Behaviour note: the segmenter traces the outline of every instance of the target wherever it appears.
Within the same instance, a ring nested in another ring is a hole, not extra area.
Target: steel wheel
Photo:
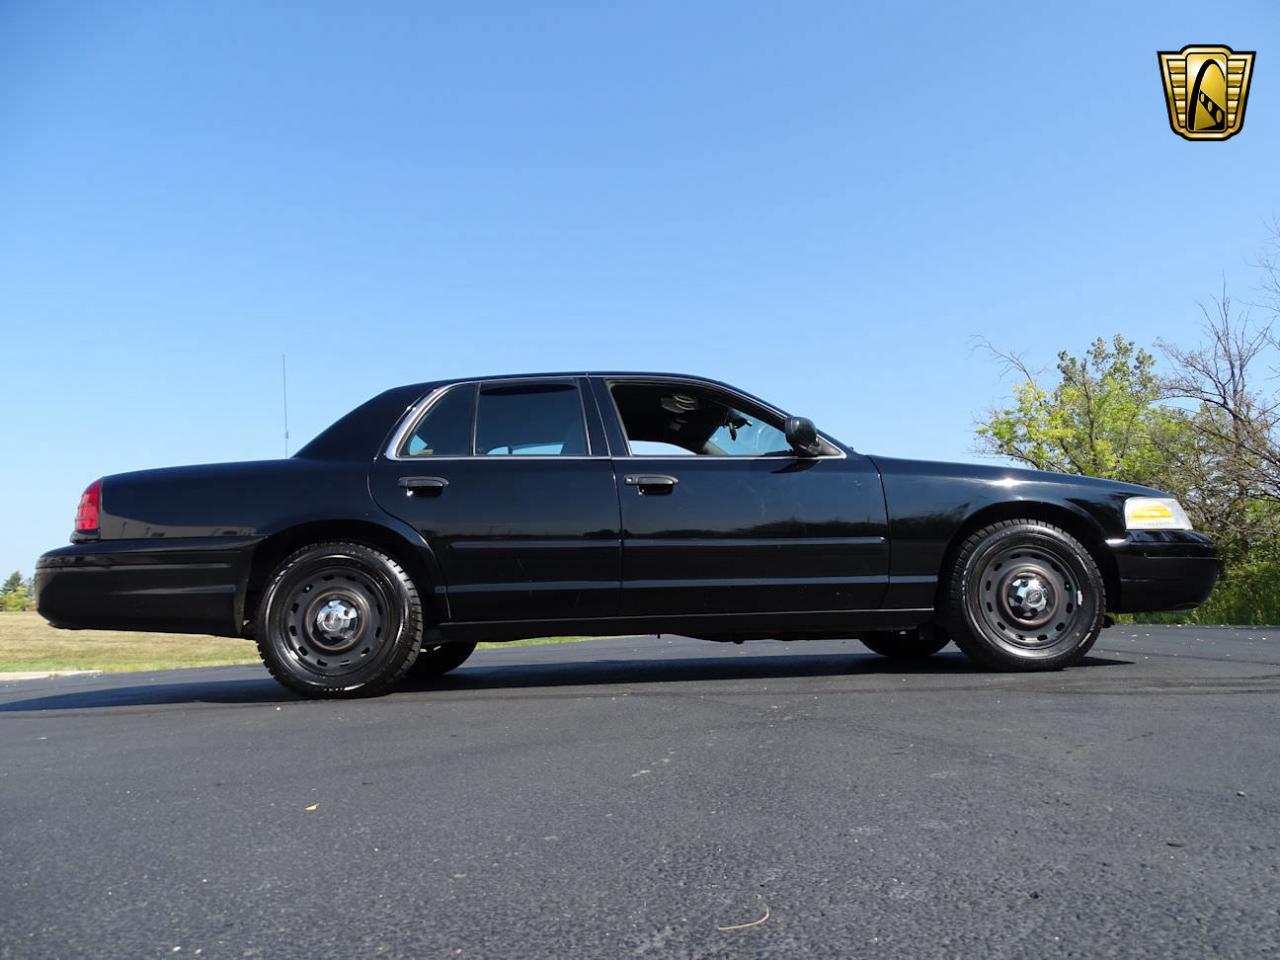
[[[1097,566],[1087,549],[1065,531],[1042,521],[1017,520],[1000,522],[975,533],[963,544],[949,579],[949,623],[956,642],[970,657],[985,665],[1006,669],[1056,669],[1078,661],[1096,641],[1105,608],[1105,588]]]
[[[288,654],[296,659],[299,666],[327,679],[339,679],[357,670],[380,652],[388,635],[393,635],[398,625],[399,606],[386,588],[365,570],[353,567],[343,559],[335,558],[300,572],[287,586],[281,605],[282,632]]]
[[[420,602],[414,585],[397,562],[379,552],[359,544],[333,543],[306,548],[287,559],[273,577],[263,597],[258,620],[258,644],[263,661],[280,682],[307,696],[362,696],[382,692],[402,676],[416,657],[422,626]]]
[[[989,559],[979,574],[979,613],[991,634],[1001,636],[1008,644],[1021,649],[1039,650],[1058,642],[1083,611],[1083,597],[1066,565],[1067,561],[1047,548],[1014,546],[1000,551]]]

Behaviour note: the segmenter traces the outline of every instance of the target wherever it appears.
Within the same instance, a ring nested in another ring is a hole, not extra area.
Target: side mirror
[[[822,444],[818,437],[816,428],[813,422],[807,418],[801,417],[787,417],[785,424],[785,438],[794,451],[803,456],[815,457],[820,455],[823,449]]]

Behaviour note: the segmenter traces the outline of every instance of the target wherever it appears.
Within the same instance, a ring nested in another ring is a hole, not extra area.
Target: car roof
[[[729,384],[704,376],[675,372],[608,370],[572,370],[570,371],[550,371],[468,376],[443,379],[423,384],[421,386],[440,386],[463,382],[582,377],[621,378],[632,378],[637,379],[654,378],[690,380],[729,387],[735,390],[739,389]]]
[[[753,400],[770,409],[777,409],[774,405],[749,392],[729,383],[704,376],[674,372],[609,370],[571,370],[454,377],[393,388],[396,392],[417,389],[423,394],[435,389],[455,384],[481,381],[485,382],[587,377],[615,379],[674,379],[721,387]]]

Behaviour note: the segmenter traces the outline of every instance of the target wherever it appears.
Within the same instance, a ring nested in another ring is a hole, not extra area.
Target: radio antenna
[[[288,415],[287,380],[286,354],[282,354],[281,359],[283,415],[284,432],[283,434],[284,442],[284,451],[286,459],[289,455],[289,438]]]

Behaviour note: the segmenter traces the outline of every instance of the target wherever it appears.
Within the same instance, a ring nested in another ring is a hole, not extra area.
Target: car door
[[[462,383],[436,390],[413,413],[371,470],[371,492],[383,509],[413,525],[429,543],[443,571],[451,621],[519,621],[609,617],[618,613],[620,581],[620,523],[616,490],[594,403],[583,405],[583,380],[570,377]],[[597,422],[586,421],[587,409]]]
[[[878,471],[869,460],[825,441],[822,456],[802,458],[791,451],[783,433],[784,415],[747,397],[711,384],[676,379],[600,378],[592,384],[605,416],[615,456],[622,520],[622,613],[628,616],[729,614],[875,609],[882,603],[887,585],[889,556],[885,505]]]

